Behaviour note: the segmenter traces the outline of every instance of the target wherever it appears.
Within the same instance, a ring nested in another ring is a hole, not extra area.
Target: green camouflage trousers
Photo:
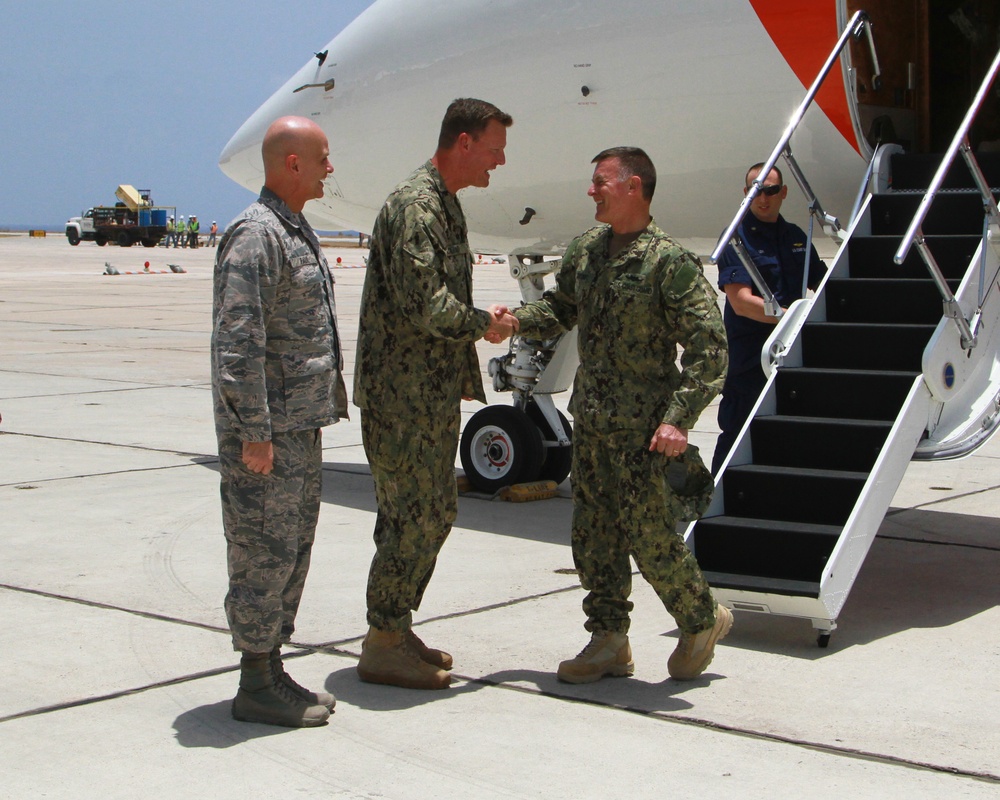
[[[376,552],[371,565],[367,589],[367,622],[378,630],[405,630],[411,626],[412,611],[417,610],[435,567],[436,559],[457,515],[457,492],[455,462],[459,436],[460,417],[457,412],[409,418],[396,413],[384,413],[362,408],[361,419],[363,443],[374,481],[378,510],[374,533]]]
[[[322,457],[321,430],[313,429],[273,434],[274,468],[269,476],[252,473],[242,462],[242,441],[231,431],[219,433],[222,511],[227,545],[229,589],[224,603],[235,649],[245,652],[265,653],[290,639],[308,570],[320,506]]]
[[[587,631],[628,632],[633,604],[630,600],[632,571],[629,557],[633,556],[642,576],[648,581],[684,633],[698,633],[715,623],[715,602],[694,556],[674,529],[677,518],[684,512],[666,482],[670,460],[661,454],[648,451],[648,436],[629,431],[600,436],[577,425],[574,431],[572,475],[573,499],[572,552],[583,588],[589,591],[583,602]]]

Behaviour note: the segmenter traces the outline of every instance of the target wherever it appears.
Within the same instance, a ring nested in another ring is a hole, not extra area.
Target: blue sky
[[[119,183],[151,189],[155,203],[177,206],[178,214],[197,214],[204,228],[215,218],[222,227],[255,197],[225,177],[217,167],[218,153],[248,116],[346,25],[371,4],[372,0],[294,0],[288,3],[235,0],[160,2],[36,0],[5,4],[0,32],[0,82],[4,104],[0,119],[0,226],[23,225],[61,229],[66,219],[93,205],[113,204]]]

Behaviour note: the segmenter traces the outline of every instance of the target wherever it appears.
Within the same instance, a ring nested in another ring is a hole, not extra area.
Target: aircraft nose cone
[[[263,164],[260,150],[264,129],[252,116],[232,137],[223,149],[219,157],[219,166],[223,173],[236,182],[253,191],[258,190],[263,174]]]

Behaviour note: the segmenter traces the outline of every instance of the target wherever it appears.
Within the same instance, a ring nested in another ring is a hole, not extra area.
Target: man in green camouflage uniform
[[[667,666],[675,679],[690,679],[701,673],[710,662],[716,641],[727,633],[733,619],[727,608],[717,607],[695,559],[675,530],[676,521],[699,515],[713,483],[695,448],[687,444],[687,432],[722,386],[728,360],[724,326],[713,289],[703,276],[699,261],[659,229],[648,213],[655,186],[655,167],[642,149],[621,147],[604,151],[592,161],[597,165],[589,192],[597,206],[596,220],[603,223],[572,241],[563,258],[555,284],[542,298],[515,311],[522,335],[545,339],[578,325],[580,363],[569,408],[574,418],[572,549],[582,586],[590,591],[583,603],[592,640],[577,658],[560,663],[558,678],[573,683],[592,682],[606,675],[629,676],[634,670],[628,639],[632,557],[681,629],[681,640]],[[676,364],[678,344],[684,348],[679,371]]]
[[[212,383],[220,461],[222,506],[230,580],[225,606],[235,649],[242,652],[240,688],[231,708],[236,719],[295,727],[322,725],[336,702],[331,694],[309,692],[284,673],[279,648],[290,639],[309,564],[320,505],[322,456],[321,427],[347,417],[347,402],[336,317],[333,278],[315,234],[300,212],[307,200],[323,196],[323,182],[332,170],[326,136],[314,122],[299,117],[284,117],[270,125],[262,145],[266,181],[258,200],[231,224],[220,241],[214,276]]]
[[[485,401],[474,342],[483,337],[496,342],[513,332],[515,321],[501,305],[483,311],[472,306],[472,261],[464,215],[456,193],[467,186],[488,187],[491,170],[505,163],[506,128],[512,123],[511,117],[485,101],[459,98],[446,111],[435,155],[392,191],[375,222],[362,299],[353,401],[360,407],[363,441],[374,480],[378,511],[374,535],[376,552],[371,565],[367,590],[368,630],[357,671],[362,680],[421,689],[445,688],[450,682],[451,655],[425,646],[412,631],[412,612],[418,609],[438,555],[457,514],[457,491],[454,468],[459,436],[460,402],[463,398]]]

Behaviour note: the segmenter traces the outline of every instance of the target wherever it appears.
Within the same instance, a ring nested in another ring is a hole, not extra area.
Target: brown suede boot
[[[246,653],[241,660],[240,688],[232,704],[232,715],[236,720],[292,727],[312,727],[323,725],[331,713],[325,706],[310,703],[294,694],[282,681],[275,681],[269,653],[257,654]]]
[[[631,676],[634,672],[634,664],[627,635],[619,632],[593,632],[591,640],[576,658],[560,662],[557,672],[558,679],[567,683],[579,684],[595,682],[605,676],[622,677]]]
[[[451,670],[453,666],[453,660],[451,655],[446,652],[433,648],[429,648],[410,628],[404,634],[410,645],[414,648],[421,659],[425,662],[431,664],[444,670]]]
[[[403,631],[383,631],[370,627],[362,646],[362,654],[357,667],[358,675],[362,681],[418,689],[445,689],[450,683],[449,673],[430,663],[423,661]]]
[[[281,646],[276,646],[270,655],[270,662],[274,681],[283,683],[293,694],[312,705],[319,705],[324,706],[332,713],[336,703],[334,695],[324,692],[313,692],[303,687],[291,678],[284,669],[281,656]]]
[[[701,675],[711,662],[714,656],[714,650],[716,643],[728,634],[733,624],[733,616],[730,610],[724,606],[718,605],[716,611],[716,620],[714,626],[696,634],[682,634],[675,650],[668,660],[668,672],[674,680],[692,680]]]

